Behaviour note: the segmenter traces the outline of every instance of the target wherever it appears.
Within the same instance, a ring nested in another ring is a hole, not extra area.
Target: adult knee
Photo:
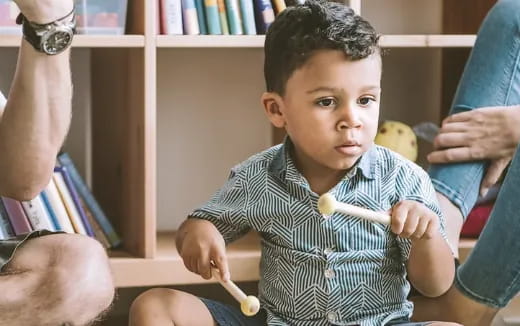
[[[146,291],[138,296],[133,302],[130,308],[130,319],[138,319],[142,318],[145,314],[154,313],[158,313],[162,315],[168,312],[170,308],[169,303],[174,302],[179,295],[179,291],[163,288],[155,288]]]
[[[56,249],[55,256],[56,262],[52,264],[48,275],[55,287],[53,291],[57,301],[63,303],[63,307],[68,310],[66,314],[76,323],[81,324],[89,322],[110,306],[114,296],[114,286],[107,255],[104,249],[99,242],[89,237],[77,235],[69,235],[61,240]]]
[[[495,5],[492,10],[492,15],[496,15],[499,21],[505,24],[507,24],[515,29],[514,32],[519,33],[520,31],[520,1],[516,0],[499,0]]]

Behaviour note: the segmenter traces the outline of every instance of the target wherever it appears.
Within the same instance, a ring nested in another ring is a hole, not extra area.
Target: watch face
[[[60,53],[68,47],[72,41],[73,36],[72,32],[68,29],[63,29],[57,28],[52,32],[47,34],[41,41],[41,47],[44,52],[51,55]]]

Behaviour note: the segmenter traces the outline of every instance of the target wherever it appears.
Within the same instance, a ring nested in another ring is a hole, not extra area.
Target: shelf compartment
[[[215,282],[214,280],[205,280],[200,276],[190,272],[186,269],[175,247],[175,232],[160,232],[157,237],[157,253],[154,259],[135,258],[125,252],[115,251],[110,253],[110,262],[115,278],[117,287],[149,286],[168,285],[197,284]],[[250,233],[228,246],[227,251],[228,261],[233,281],[254,281],[259,279],[260,245],[260,239],[257,233]]]

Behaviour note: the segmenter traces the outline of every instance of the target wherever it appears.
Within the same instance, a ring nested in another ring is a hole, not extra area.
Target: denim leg
[[[520,0],[500,0],[490,11],[482,24],[474,47],[466,65],[452,104],[451,114],[488,106],[504,106],[520,104]],[[478,198],[479,189],[486,167],[486,161],[448,164],[437,164],[430,167],[429,172],[436,190],[444,195],[460,208],[462,214],[465,218]]]
[[[496,201],[490,217],[475,247],[465,263],[461,265],[457,271],[455,284],[465,295],[476,301],[495,307],[503,307],[520,291],[520,182],[520,146],[516,152]]]

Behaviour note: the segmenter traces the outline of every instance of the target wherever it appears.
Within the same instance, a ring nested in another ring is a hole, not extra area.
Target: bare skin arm
[[[0,194],[20,200],[32,199],[48,184],[55,162],[55,158],[64,140],[70,124],[72,91],[69,60],[70,49],[53,57],[36,51],[27,41],[23,40],[20,49],[18,62],[5,110],[0,109],[0,179]],[[62,17],[71,11],[73,6],[72,0],[16,0],[18,5],[29,20],[40,23],[46,23]]]

